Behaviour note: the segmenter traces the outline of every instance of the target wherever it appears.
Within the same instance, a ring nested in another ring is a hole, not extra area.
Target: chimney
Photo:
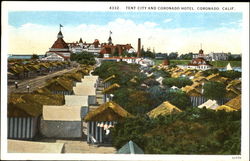
[[[137,57],[140,57],[141,55],[141,40],[142,39],[138,38],[138,44]]]

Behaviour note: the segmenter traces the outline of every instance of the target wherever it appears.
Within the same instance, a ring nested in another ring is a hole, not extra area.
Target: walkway
[[[40,87],[42,87],[46,84],[46,80],[51,79],[53,77],[61,75],[65,73],[70,72],[77,70],[77,68],[69,68],[71,69],[66,69],[49,74],[44,76],[40,76],[30,79],[23,80],[19,80],[18,89],[15,89],[15,85],[12,85],[8,86],[8,94],[12,93],[23,92],[28,92],[26,88],[28,84],[30,87],[29,92],[31,92],[36,89]]]

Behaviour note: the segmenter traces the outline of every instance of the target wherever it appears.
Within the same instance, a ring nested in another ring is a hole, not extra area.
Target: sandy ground
[[[59,140],[47,139],[43,139],[38,142],[43,142],[52,143],[50,142],[57,143],[63,143],[64,145],[63,152],[61,153],[91,153],[108,154],[112,154],[116,153],[116,149],[114,147],[110,146],[105,146],[91,145],[86,142],[87,141],[77,140]]]

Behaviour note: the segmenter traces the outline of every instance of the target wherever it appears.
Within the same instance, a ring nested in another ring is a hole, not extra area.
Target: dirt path
[[[39,76],[32,79],[24,80],[20,80],[18,85],[18,89],[15,88],[15,85],[8,86],[8,94],[12,93],[23,92],[28,92],[27,88],[26,88],[28,84],[30,87],[29,92],[31,92],[36,89],[45,85],[47,79],[49,79],[55,76],[62,75],[62,74],[76,70],[78,69],[76,68],[69,68],[71,69],[66,69],[59,71],[43,76]]]
[[[108,154],[112,154],[116,153],[116,149],[110,145],[102,146],[88,144],[86,141],[82,140],[64,140],[46,139],[42,139],[38,141],[41,142],[46,143],[44,142],[52,143],[50,142],[59,143],[64,143],[64,146],[63,153],[91,153]]]

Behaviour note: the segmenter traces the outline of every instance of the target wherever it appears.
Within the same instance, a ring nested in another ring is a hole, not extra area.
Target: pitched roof
[[[220,77],[218,73],[216,74],[212,74],[206,77],[207,80],[210,80],[217,77]]]
[[[33,92],[33,93],[40,94],[52,94],[50,90],[49,90],[45,87],[41,87],[43,88],[39,88],[34,91]]]
[[[181,110],[167,101],[164,102],[160,105],[149,112],[147,114],[149,117],[154,118],[155,118],[161,115],[167,115],[175,113],[182,112]]]
[[[110,101],[101,105],[96,109],[95,110],[90,112],[85,116],[84,120],[87,121],[118,121],[124,118],[129,117],[133,117],[133,115],[129,113],[125,110],[119,105],[112,101]]]
[[[120,87],[120,85],[116,83],[113,84],[103,90],[102,93],[109,93],[113,91],[115,89]]]
[[[241,109],[241,95],[238,96],[232,99],[228,102],[225,104],[225,105],[237,110]]]
[[[103,79],[103,83],[105,83],[110,80],[116,77],[114,76],[116,75],[113,75],[109,77],[104,80]]]
[[[57,79],[53,79],[48,81],[46,86],[48,89],[54,91],[52,90],[58,91],[56,90],[61,91],[61,90],[72,91],[73,89],[73,84],[72,80],[65,79],[61,78],[55,78]]]
[[[230,112],[235,111],[237,110],[226,105],[222,105],[220,106],[219,106],[215,109],[216,111],[221,110],[225,110],[226,112]]]
[[[54,43],[51,48],[62,49],[69,49],[68,45],[67,44],[63,39],[64,38],[58,38]]]
[[[208,109],[215,109],[220,105],[218,105],[216,100],[212,100],[210,99],[208,100],[202,104],[197,107],[201,108],[206,107]]]
[[[199,77],[195,77],[194,79],[191,80],[194,82],[207,81],[206,77],[200,76]]]
[[[42,105],[50,104],[53,105],[60,105],[64,104],[64,97],[63,95],[53,94],[43,94],[25,93],[13,93],[15,94],[11,94],[8,101],[8,116],[13,117],[29,117],[29,116],[33,117],[38,116],[42,114]]]
[[[182,87],[181,90],[187,93],[188,95],[193,96],[201,96],[201,93],[198,91],[199,90],[191,86],[184,86],[186,87]]]
[[[64,74],[63,75],[63,76],[74,81],[78,81],[79,83],[81,81],[82,75],[79,73],[66,73]]]
[[[119,154],[144,154],[143,150],[135,143],[134,142],[130,140],[130,141],[120,148],[116,153]]]

